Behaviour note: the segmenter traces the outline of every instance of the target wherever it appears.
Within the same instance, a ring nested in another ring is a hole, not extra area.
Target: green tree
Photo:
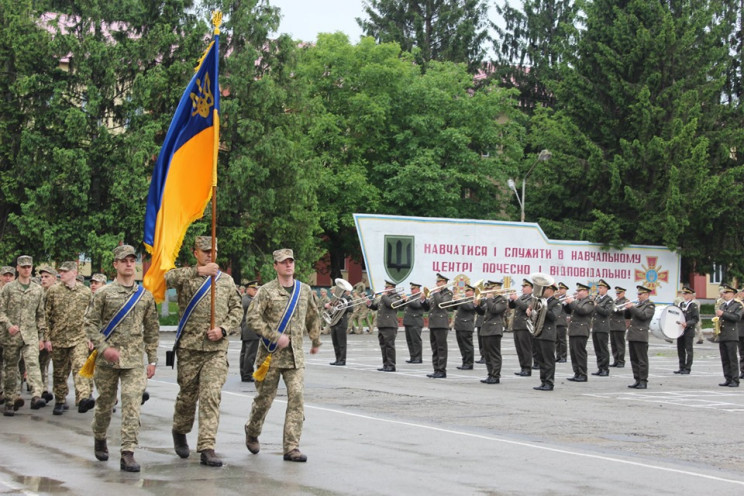
[[[424,67],[432,60],[457,62],[467,64],[471,72],[475,73],[480,67],[485,55],[484,45],[488,39],[487,2],[483,0],[366,0],[364,4],[365,18],[357,18],[357,22],[367,36],[371,36],[381,43],[397,42],[404,51],[415,53],[418,63]]]

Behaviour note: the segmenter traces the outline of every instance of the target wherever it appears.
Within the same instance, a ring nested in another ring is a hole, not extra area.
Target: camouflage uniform
[[[51,353],[45,348],[39,351],[40,374],[41,372],[42,388],[45,395],[48,394],[49,374],[49,366],[51,362]],[[44,265],[39,267],[37,270],[37,274],[42,277],[42,273],[46,272],[47,273],[56,280],[57,274],[56,270],[48,266]],[[43,277],[41,285],[42,285],[44,292],[44,306],[46,309],[46,295],[51,286],[44,287]],[[47,401],[51,401],[51,397],[47,397]],[[52,285],[56,283],[52,281]]]
[[[293,315],[284,333],[291,341],[286,348],[276,350],[273,354],[270,367],[264,380],[256,383],[257,394],[253,401],[250,417],[245,426],[246,435],[257,438],[261,434],[263,423],[276,395],[280,376],[284,380],[287,391],[287,405],[283,437],[283,450],[285,454],[299,447],[304,418],[304,370],[303,333],[307,331],[315,348],[320,347],[320,318],[315,294],[308,285],[295,280],[293,284],[300,284],[300,295]],[[279,321],[289,301],[291,291],[281,287],[277,278],[260,288],[246,316],[246,322],[260,335],[273,343],[280,337],[277,331]],[[262,364],[270,352],[262,340],[256,362]]]
[[[220,410],[221,390],[227,378],[228,366],[227,357],[228,341],[226,337],[218,341],[210,341],[206,334],[210,328],[211,296],[209,290],[193,311],[181,334],[177,350],[177,380],[180,388],[176,401],[173,422],[173,432],[187,434],[192,430],[197,403],[199,404],[199,425],[197,451],[214,450]],[[216,282],[215,319],[215,326],[222,328],[225,335],[239,328],[243,314],[241,298],[231,277],[224,273]],[[207,277],[198,275],[196,267],[174,269],[167,272],[165,277],[168,288],[176,288],[178,296],[179,315],[182,315],[192,297]]]
[[[95,368],[94,379],[98,392],[92,428],[95,440],[105,440],[116,400],[118,383],[121,382],[121,451],[133,451],[137,444],[138,433],[140,428],[140,406],[146,383],[145,368],[143,364],[143,353],[147,355],[148,363],[157,364],[157,349],[159,341],[159,325],[156,304],[150,291],[145,291],[141,298],[130,312],[113,331],[107,341],[101,332],[107,325],[136,289],[136,285],[128,288],[115,281],[99,289],[94,295],[92,303],[86,314],[84,323],[87,336],[93,343],[98,352]],[[119,350],[120,356],[118,363],[111,363],[103,358],[103,353],[109,346]]]
[[[5,332],[2,332],[2,328],[0,326],[0,401],[0,405],[4,400],[3,389],[5,373],[4,375],[4,362],[3,358],[4,342]],[[8,274],[15,276],[15,268],[8,266],[3,266],[0,270],[0,277],[4,276]],[[4,279],[0,278],[0,295],[5,283]]]
[[[4,337],[3,350],[3,359],[5,372],[4,385],[4,397],[10,402],[19,397],[19,381],[18,366],[20,359],[24,359],[29,383],[32,389],[32,397],[41,397],[42,391],[41,376],[39,366],[39,343],[46,331],[46,322],[43,305],[43,288],[32,281],[26,289],[16,280],[5,285],[0,294],[0,334]],[[12,336],[8,333],[8,329],[14,325],[18,325],[21,331]]]
[[[92,296],[90,289],[84,285],[76,281],[72,288],[62,283],[56,284],[49,289],[46,295],[46,314],[48,331],[43,340],[52,342],[53,379],[53,391],[55,402],[64,404],[69,390],[67,381],[72,371],[75,389],[75,402],[76,406],[82,398],[88,398],[91,394],[90,381],[77,373],[84,365],[88,355],[88,341],[84,327],[84,317]]]

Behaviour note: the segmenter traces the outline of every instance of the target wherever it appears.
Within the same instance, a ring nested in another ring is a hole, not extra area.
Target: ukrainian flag
[[[216,30],[214,38],[202,57],[194,75],[183,94],[169,128],[154,170],[148,195],[144,231],[144,243],[148,252],[152,254],[152,263],[144,277],[143,283],[159,303],[164,300],[166,287],[164,278],[165,272],[173,268],[185,234],[190,224],[201,217],[212,195],[212,187],[217,185],[217,155],[219,144],[219,91],[218,76],[219,30]]]

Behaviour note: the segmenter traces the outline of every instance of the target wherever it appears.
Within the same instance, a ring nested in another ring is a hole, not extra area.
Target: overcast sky
[[[290,34],[292,38],[307,41],[315,41],[318,33],[331,33],[340,31],[348,35],[351,43],[357,43],[361,36],[361,30],[355,21],[355,17],[362,17],[363,11],[363,0],[269,0],[270,4],[280,8],[282,17],[279,32]]]

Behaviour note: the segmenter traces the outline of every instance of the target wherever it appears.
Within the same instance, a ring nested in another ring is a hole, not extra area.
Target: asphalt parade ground
[[[134,456],[143,468],[139,474],[119,471],[119,412],[114,414],[109,432],[110,461],[101,463],[93,457],[92,411],[82,415],[72,408],[62,416],[53,416],[51,406],[32,411],[25,391],[26,405],[12,417],[0,417],[0,494],[42,494],[267,495],[619,495],[714,494],[718,496],[744,494],[744,430],[740,427],[744,406],[744,388],[718,387],[723,380],[717,344],[696,345],[691,376],[673,375],[677,367],[676,346],[651,337],[649,389],[636,391],[626,387],[633,382],[629,359],[624,369],[612,368],[609,377],[590,376],[588,383],[571,383],[571,362],[557,365],[555,390],[548,393],[531,389],[540,384],[538,370],[530,378],[512,375],[519,370],[511,334],[506,334],[501,345],[504,357],[501,385],[484,385],[479,380],[486,377],[485,366],[476,364],[473,371],[456,370],[461,361],[454,334],[450,333],[447,379],[428,379],[426,374],[431,372],[428,332],[424,332],[424,364],[410,365],[403,331],[397,335],[397,373],[377,372],[382,363],[376,334],[350,335],[346,367],[329,366],[334,359],[330,336],[322,336],[324,344],[317,355],[307,355],[304,428],[301,449],[308,457],[308,463],[285,462],[282,458],[282,432],[286,395],[282,385],[260,438],[262,450],[254,456],[245,449],[243,430],[255,391],[253,383],[241,383],[237,367],[240,342],[232,341],[229,354],[230,374],[223,391],[220,425],[216,450],[226,465],[217,469],[200,465],[196,446],[196,428],[188,437],[193,454],[182,461],[173,451],[170,426],[177,389],[174,370],[161,366],[147,388],[151,398],[142,408],[140,446]],[[161,334],[161,364],[173,341],[173,333]],[[589,370],[597,370],[590,341]]]

